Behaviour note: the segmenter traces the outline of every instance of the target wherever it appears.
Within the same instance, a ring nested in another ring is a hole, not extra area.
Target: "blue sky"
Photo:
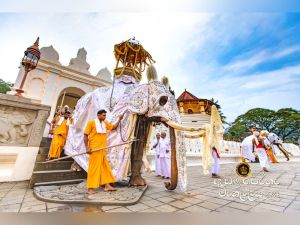
[[[76,57],[78,49],[84,47],[87,51],[87,61],[90,65],[90,72],[95,76],[100,69],[106,67],[112,72],[115,65],[115,60],[113,54],[113,45],[134,36],[154,58],[159,77],[165,76],[169,78],[171,86],[175,91],[177,98],[186,89],[200,98],[213,98],[218,100],[228,121],[232,122],[237,116],[252,108],[260,107],[276,110],[285,107],[292,107],[300,111],[300,13],[85,13],[42,13],[38,14],[14,13],[0,13],[0,77],[6,81],[14,82],[17,76],[19,63],[25,50],[40,36],[40,47],[53,45],[60,55],[60,62],[64,65],[68,65],[70,59]],[[146,82],[145,75],[142,82]]]

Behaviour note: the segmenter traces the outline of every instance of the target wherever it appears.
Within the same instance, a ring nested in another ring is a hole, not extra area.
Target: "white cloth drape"
[[[160,157],[164,157],[169,158],[171,157],[171,146],[170,139],[168,138],[160,138],[159,145],[158,143],[159,147],[159,151]],[[169,152],[168,153],[165,151],[169,150]]]
[[[161,169],[160,162],[160,158],[157,158],[157,157],[159,154],[159,146],[157,145],[155,149],[155,172],[159,175],[161,175]],[[157,140],[154,144],[155,145],[157,144]]]
[[[168,138],[160,138],[159,145],[158,143],[159,148],[160,162],[161,176],[168,177],[170,177],[171,169],[171,146],[170,139]],[[169,152],[168,153],[165,151],[169,150]]]
[[[259,158],[259,161],[262,169],[264,166],[267,170],[269,167],[269,166],[268,162],[272,162],[271,161],[267,154],[266,153],[265,149],[263,148],[256,148],[257,153]]]
[[[60,117],[60,119],[57,124],[57,125],[61,125],[65,118],[64,117]],[[66,125],[69,126],[70,125],[70,121],[68,117]]]
[[[159,158],[160,160],[161,172],[161,176],[167,177],[171,177],[171,162],[170,158],[165,157],[161,157]]]
[[[219,158],[218,159],[216,152],[214,150],[212,151],[214,162],[214,167],[211,167],[211,173],[216,174],[218,174],[220,169]]]
[[[253,151],[253,146],[252,141],[254,137],[254,135],[251,135],[247,137],[243,140],[242,144],[241,157],[243,157],[252,161],[255,161],[255,156],[252,151]]]
[[[104,133],[105,135],[106,131],[106,126],[104,122],[102,120],[101,124],[100,121],[98,118],[93,121],[95,121],[97,133]]]

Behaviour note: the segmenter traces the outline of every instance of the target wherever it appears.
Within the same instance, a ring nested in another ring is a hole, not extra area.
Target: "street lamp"
[[[25,53],[24,56],[22,60],[22,66],[23,66],[25,70],[25,74],[23,78],[22,82],[19,88],[19,89],[15,90],[18,92],[14,95],[16,96],[23,97],[22,94],[24,91],[22,89],[24,85],[25,81],[27,77],[28,72],[32,71],[33,70],[37,67],[38,62],[40,58],[39,42],[39,36],[33,46],[29,47],[24,53]]]

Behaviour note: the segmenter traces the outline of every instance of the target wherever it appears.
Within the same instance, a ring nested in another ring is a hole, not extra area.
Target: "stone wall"
[[[39,147],[42,138],[46,123],[48,117],[50,112],[51,107],[50,106],[33,103],[30,99],[21,97],[11,96],[13,95],[0,94],[0,146],[8,146],[31,147]]]

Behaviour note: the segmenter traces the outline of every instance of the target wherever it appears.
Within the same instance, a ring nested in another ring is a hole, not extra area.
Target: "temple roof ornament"
[[[90,65],[86,62],[86,58],[87,52],[84,48],[82,48],[78,50],[77,57],[71,59],[68,67],[73,69],[90,75],[91,73],[89,71]]]
[[[56,64],[61,65],[60,61],[59,60],[59,56],[58,52],[54,49],[52,45],[48,47],[44,47],[40,49],[41,55],[41,59],[44,60],[49,60],[47,61],[52,62]]]
[[[102,69],[97,73],[96,77],[101,78],[99,79],[104,79],[104,80],[112,82],[112,76],[110,72],[107,68],[108,67],[106,67]]]

